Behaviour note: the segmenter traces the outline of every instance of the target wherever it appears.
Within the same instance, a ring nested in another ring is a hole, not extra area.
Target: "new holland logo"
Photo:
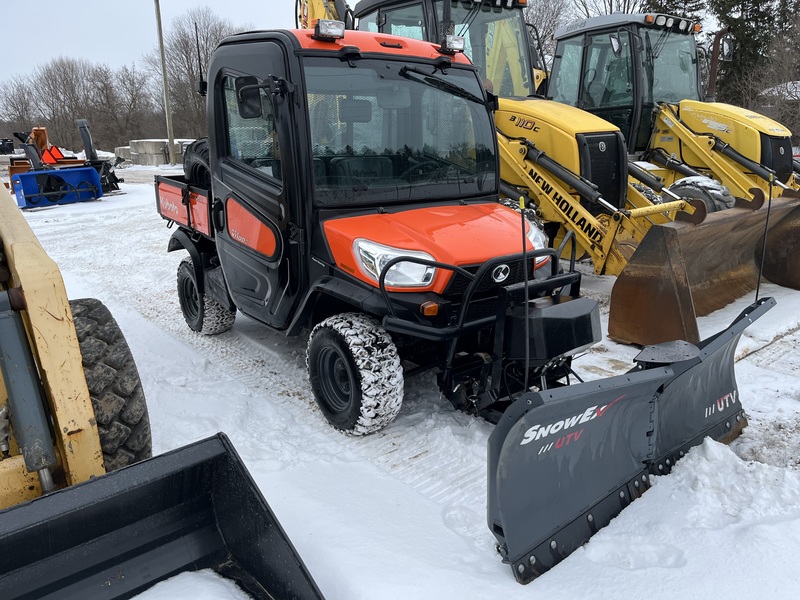
[[[510,270],[509,266],[505,264],[501,264],[494,268],[491,274],[492,279],[497,283],[501,283],[507,279],[510,274]]]
[[[605,152],[607,148],[607,147],[605,142],[601,141],[598,146],[600,152]]]

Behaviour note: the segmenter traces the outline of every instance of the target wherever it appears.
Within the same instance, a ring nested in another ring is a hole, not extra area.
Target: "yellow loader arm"
[[[754,152],[760,148],[762,128],[768,128],[771,133],[791,135],[782,125],[754,113],[723,104],[684,101],[679,104],[659,103],[656,108],[654,129],[650,144],[652,157],[657,163],[660,156],[677,158],[690,167],[706,173],[726,187],[733,196],[749,201],[769,196],[770,179],[775,187],[774,194],[800,198],[800,180],[795,172],[785,174],[784,181],[779,181],[775,174],[758,163],[758,156],[746,156],[733,148],[752,148]],[[673,170],[669,176],[675,180],[683,176]],[[701,127],[714,129],[704,132]]]
[[[83,372],[81,355],[72,315],[60,271],[41,246],[8,192],[0,185],[0,294],[5,294],[13,311],[20,312],[42,381],[54,424],[54,444],[59,464],[56,475],[63,478],[65,485],[71,485],[105,473],[97,426],[89,392]],[[0,509],[40,495],[39,478],[25,468],[23,457],[12,448],[10,457],[0,461]],[[8,390],[0,372],[0,404],[8,400]]]
[[[309,29],[313,28],[318,20],[322,19],[337,20],[344,21],[346,17],[347,7],[343,1],[325,0],[297,0],[296,5],[296,26],[301,29]]]

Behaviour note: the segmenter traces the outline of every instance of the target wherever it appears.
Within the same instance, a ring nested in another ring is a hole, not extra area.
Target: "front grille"
[[[509,265],[510,273],[507,279],[500,283],[495,282],[492,278],[492,270],[488,270],[482,277],[472,298],[481,298],[489,293],[493,296],[497,296],[497,289],[502,285],[507,285],[524,282],[524,269],[522,260],[518,259],[502,263]],[[444,293],[445,298],[453,302],[460,302],[471,282],[468,278],[457,272],[452,276]],[[533,280],[533,259],[528,259],[528,279]],[[473,275],[477,273],[481,265],[475,266],[462,267]]]
[[[504,281],[497,283],[492,278],[494,267],[485,271],[481,276],[476,289],[471,298],[466,317],[464,322],[469,322],[496,315],[497,308],[496,300],[499,294],[499,287],[524,282],[524,262],[521,257],[500,262],[495,265],[506,264],[510,271],[509,275]],[[471,282],[469,278],[457,272],[454,273],[443,294],[445,298],[451,302],[455,315],[460,311],[464,296]],[[534,279],[534,260],[530,257],[527,261],[528,267],[527,277],[530,282]],[[473,275],[479,271],[481,265],[462,267]]]
[[[618,208],[624,208],[627,179],[627,156],[623,139],[619,133],[615,132],[592,134],[576,134],[580,155],[580,174],[585,178],[597,186],[604,200]],[[601,207],[583,199],[582,203],[592,214],[596,215],[603,211]]]
[[[761,133],[761,164],[775,171],[777,177],[780,182],[785,183],[789,180],[793,169],[792,161],[793,159],[791,142],[789,138],[781,137],[774,137]]]

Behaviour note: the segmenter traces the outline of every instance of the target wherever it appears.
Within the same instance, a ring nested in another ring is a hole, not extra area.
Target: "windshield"
[[[480,84],[473,70],[461,68],[447,68],[444,73],[430,65],[363,59],[347,62],[309,56],[304,62],[310,124],[316,204],[321,206],[372,205],[394,202],[451,198],[458,199],[494,193],[497,185],[497,169],[494,131],[490,115],[483,102]]]
[[[531,83],[532,70],[527,51],[528,43],[526,27],[522,11],[518,9],[498,7],[470,0],[461,2],[451,1],[451,17],[455,25],[454,33],[465,38],[465,53],[479,70],[487,88],[499,97],[528,96],[534,93]],[[435,0],[437,20],[442,20],[443,0]]]
[[[699,100],[698,79],[698,67],[695,40],[692,36],[673,32],[669,30],[641,29],[639,33],[643,36],[645,46],[644,67],[647,84],[645,92],[645,102],[674,102],[685,99]]]

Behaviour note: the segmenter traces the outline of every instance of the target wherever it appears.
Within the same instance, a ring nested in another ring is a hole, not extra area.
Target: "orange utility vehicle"
[[[319,20],[313,30],[254,32],[228,37],[213,53],[208,72],[207,114],[209,138],[196,141],[186,152],[185,176],[156,178],[157,207],[163,218],[176,227],[167,249],[189,253],[177,270],[177,288],[183,315],[190,328],[206,335],[230,330],[238,310],[276,331],[293,336],[310,329],[307,356],[309,379],[320,410],[335,428],[355,436],[374,432],[391,423],[401,409],[404,376],[433,369],[440,391],[457,408],[497,424],[489,442],[488,524],[518,582],[528,582],[557,563],[647,488],[647,472],[663,473],[680,455],[708,435],[720,441],[734,438],[746,424],[733,375],[733,351],[744,327],[772,305],[765,300],[750,307],[726,332],[698,344],[679,343],[647,349],[628,375],[576,384],[572,357],[601,338],[597,302],[580,296],[580,277],[566,247],[552,249],[534,219],[499,203],[498,142],[492,116],[494,101],[485,92],[478,70],[456,48],[460,39],[448,37],[442,45],[377,33],[344,30],[344,23]]]

